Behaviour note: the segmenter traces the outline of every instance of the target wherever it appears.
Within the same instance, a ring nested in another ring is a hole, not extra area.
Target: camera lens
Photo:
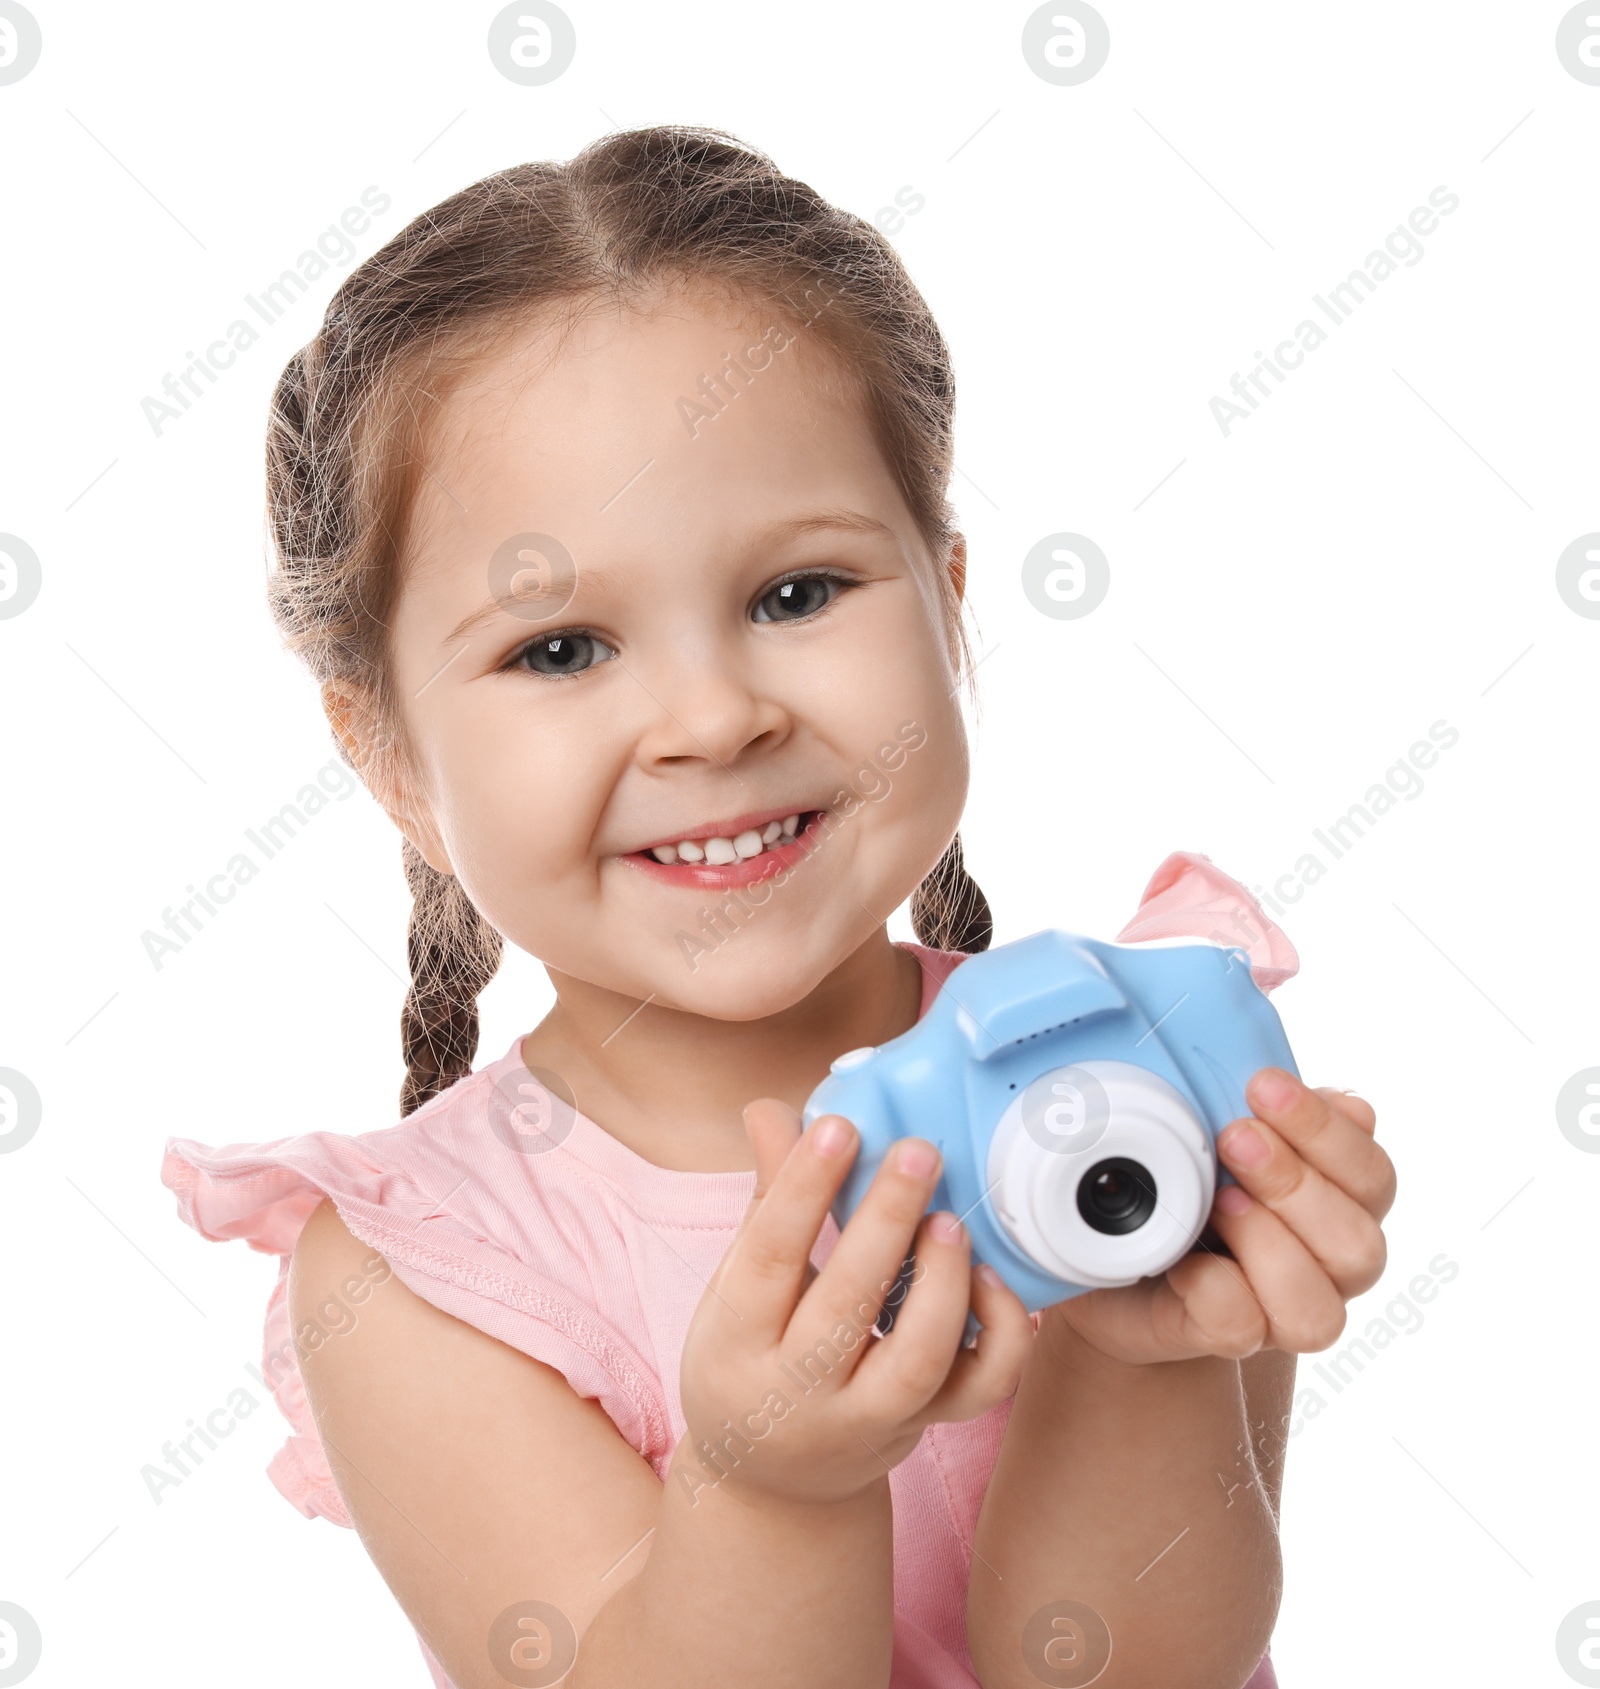
[[[1148,1221],[1156,1206],[1157,1194],[1153,1177],[1142,1164],[1126,1157],[1112,1157],[1098,1162],[1085,1173],[1078,1186],[1077,1205],[1082,1218],[1092,1229],[1105,1235],[1120,1236],[1136,1231]]]

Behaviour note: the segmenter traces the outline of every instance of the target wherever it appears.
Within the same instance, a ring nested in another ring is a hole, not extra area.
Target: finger
[[[1200,1254],[1185,1257],[1168,1275],[1196,1328],[1235,1336],[1241,1329],[1256,1329],[1259,1343],[1298,1354],[1330,1348],[1342,1332],[1346,1319],[1345,1298],[1307,1246],[1278,1216],[1235,1186],[1225,1186],[1213,1206],[1212,1222],[1234,1258]],[[1225,1347],[1210,1351],[1241,1357],[1256,1350]]]
[[[829,1330],[838,1320],[859,1321],[870,1329],[893,1287],[907,1257],[913,1253],[914,1239],[940,1175],[942,1160],[936,1147],[921,1138],[907,1138],[892,1144],[858,1205],[842,1229],[824,1266],[808,1289],[796,1313],[804,1331]]]
[[[852,1161],[859,1140],[852,1124],[839,1115],[824,1115],[804,1131],[774,1175],[770,1187],[752,1199],[712,1283],[717,1291],[716,1331],[727,1340],[767,1349],[779,1344],[812,1269],[809,1258],[831,1204]],[[756,1126],[759,1132],[776,1123],[769,1117]]]
[[[788,1104],[775,1098],[759,1098],[746,1105],[741,1117],[756,1158],[756,1183],[736,1229],[734,1243],[744,1233],[779,1171],[803,1133],[802,1116]],[[708,1288],[717,1287],[733,1256],[731,1244],[716,1264],[708,1281]],[[814,1277],[815,1267],[810,1267],[809,1274]]]
[[[756,1178],[751,1197],[735,1229],[735,1241],[745,1231],[786,1155],[778,1153],[780,1138],[791,1135],[787,1129],[798,1117],[790,1106],[777,1099],[759,1098],[746,1105],[742,1113],[742,1120],[756,1158]],[[713,1270],[709,1284],[715,1285],[728,1264],[732,1249],[725,1251]]]
[[[1256,1117],[1275,1129],[1312,1167],[1360,1204],[1375,1219],[1381,1219],[1393,1202],[1395,1191],[1394,1165],[1372,1135],[1356,1124],[1350,1113],[1331,1104],[1326,1096],[1309,1088],[1279,1067],[1266,1067],[1253,1074],[1245,1095]]]
[[[787,1103],[773,1098],[759,1098],[747,1105],[743,1113],[744,1125],[756,1155],[757,1175],[754,1197],[763,1197],[770,1188],[783,1164],[801,1138],[804,1130],[800,1113]]]
[[[975,1418],[1015,1392],[1037,1336],[1037,1326],[1021,1299],[998,1276],[973,1267],[968,1302],[981,1325],[974,1346],[958,1350],[942,1386],[920,1412],[924,1423],[960,1421]]]
[[[969,1234],[966,1227],[948,1210],[926,1216],[918,1226],[912,1244],[916,1262],[888,1335],[858,1354],[856,1394],[864,1410],[890,1423],[904,1420],[924,1409],[945,1382],[960,1346],[972,1292]]]
[[[1217,1352],[1213,1344],[1229,1336],[1227,1321],[1212,1320],[1217,1335],[1213,1339],[1189,1320],[1185,1302],[1172,1287],[1170,1271],[1157,1277],[1146,1277],[1128,1285],[1092,1290],[1071,1299],[1073,1311],[1068,1321],[1107,1353],[1139,1363],[1155,1357],[1162,1360],[1192,1358]],[[1261,1341],[1266,1322],[1253,1298],[1248,1298],[1235,1317],[1238,1328],[1230,1338],[1238,1355],[1250,1352]],[[1253,1306],[1255,1326],[1244,1323]]]
[[[1217,1139],[1218,1152],[1242,1192],[1277,1215],[1306,1247],[1346,1300],[1371,1288],[1381,1276],[1387,1258],[1384,1235],[1375,1215],[1318,1170],[1265,1121],[1256,1118],[1232,1122]],[[1226,1186],[1213,1205],[1213,1224],[1220,1204],[1225,1215],[1238,1199],[1226,1197]],[[1231,1250],[1233,1241],[1217,1227]],[[1347,1124],[1346,1129],[1359,1135],[1357,1128]]]
[[[1115,1294],[1131,1298],[1143,1292],[1143,1310],[1130,1301],[1130,1313],[1148,1322],[1164,1353],[1221,1356],[1240,1359],[1259,1351],[1270,1333],[1270,1320],[1243,1273],[1232,1263],[1219,1256],[1199,1253],[1185,1256],[1161,1277],[1142,1281]]]
[[[1377,1113],[1370,1103],[1355,1093],[1329,1086],[1315,1087],[1318,1095],[1323,1097],[1334,1107],[1341,1109],[1353,1122],[1370,1136],[1375,1134]]]

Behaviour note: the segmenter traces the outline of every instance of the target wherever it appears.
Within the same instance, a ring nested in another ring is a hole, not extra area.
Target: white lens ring
[[[1083,1075],[1093,1075],[1109,1102],[1109,1117],[1086,1149],[1058,1151],[1025,1125],[1021,1095],[1013,1099],[995,1129],[988,1159],[986,1183],[998,1219],[1012,1241],[1044,1271],[1069,1282],[1093,1288],[1117,1287],[1166,1270],[1190,1248],[1204,1226],[1215,1190],[1215,1169],[1207,1132],[1179,1091],[1149,1070],[1121,1061],[1089,1061],[1054,1070],[1072,1076],[1081,1087]],[[1132,1232],[1116,1235],[1096,1231],[1083,1217],[1076,1202],[1081,1179],[1098,1162],[1122,1155],[1147,1167],[1157,1191],[1156,1208],[1147,1221]]]

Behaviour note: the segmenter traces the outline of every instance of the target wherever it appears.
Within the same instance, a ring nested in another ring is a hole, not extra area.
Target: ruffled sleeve
[[[353,1525],[333,1479],[308,1404],[295,1356],[288,1313],[287,1288],[289,1257],[285,1253],[268,1303],[263,1344],[262,1374],[292,1432],[267,1467],[268,1476],[279,1492],[306,1517],[323,1517],[338,1525]]]
[[[161,1178],[177,1197],[180,1218],[210,1240],[244,1239],[252,1250],[282,1257],[277,1278],[268,1300],[259,1375],[291,1427],[291,1434],[267,1467],[275,1487],[306,1517],[323,1517],[345,1527],[353,1524],[335,1485],[312,1419],[297,1364],[288,1315],[287,1282],[291,1253],[305,1222],[335,1182],[294,1165],[293,1140],[251,1146],[231,1145],[216,1150],[189,1140],[173,1139],[165,1147]],[[307,1138],[301,1155],[315,1161],[315,1143]]]
[[[292,1433],[267,1468],[273,1485],[303,1514],[351,1525],[323,1452],[298,1369],[286,1295],[290,1257],[306,1220],[325,1197],[331,1199],[351,1233],[375,1250],[408,1288],[434,1305],[560,1371],[580,1396],[596,1398],[626,1439],[660,1471],[669,1462],[673,1439],[658,1380],[628,1338],[595,1307],[553,1166],[540,1169],[550,1200],[527,1197],[513,1220],[503,1203],[507,1161],[491,1167],[482,1159],[493,1151],[453,1143],[449,1112],[440,1098],[399,1127],[355,1137],[323,1132],[268,1142],[217,1147],[175,1138],[165,1145],[161,1179],[175,1193],[180,1217],[210,1240],[243,1239],[257,1252],[280,1256],[279,1274],[267,1302],[261,1373]],[[567,1201],[593,1210],[592,1193],[585,1187]],[[467,1080],[452,1101],[468,1112]],[[514,1156],[520,1174],[531,1160],[557,1159]]]

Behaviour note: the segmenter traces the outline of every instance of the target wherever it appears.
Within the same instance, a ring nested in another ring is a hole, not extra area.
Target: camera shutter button
[[[833,1060],[830,1065],[830,1072],[835,1074],[845,1072],[860,1066],[870,1059],[875,1053],[875,1048],[867,1045],[844,1053]]]

